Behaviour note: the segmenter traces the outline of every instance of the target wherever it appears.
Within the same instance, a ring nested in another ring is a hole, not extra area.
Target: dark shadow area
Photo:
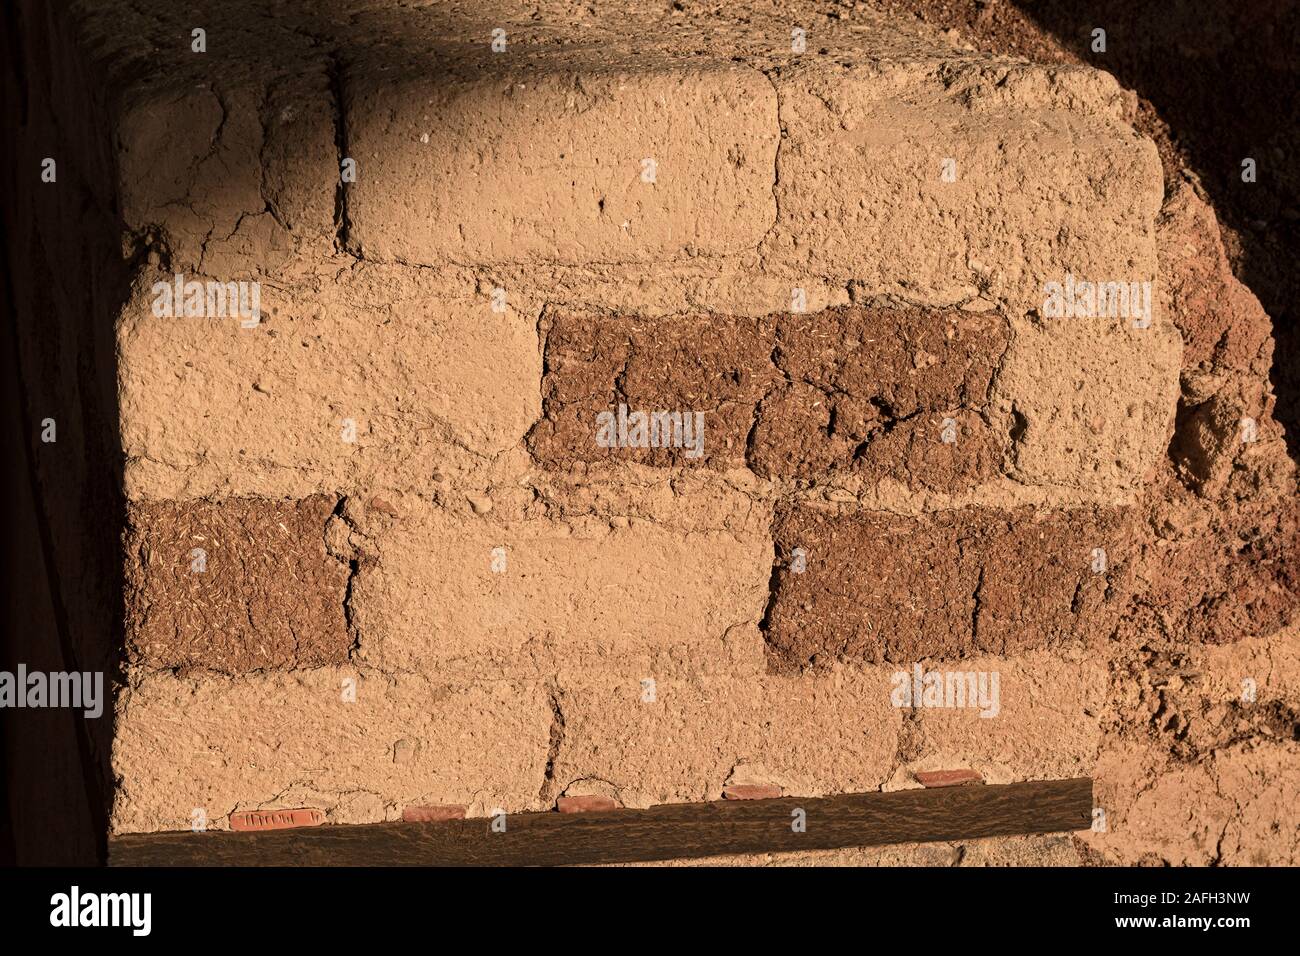
[[[130,263],[124,261],[111,206],[94,186],[95,149],[103,130],[79,120],[97,111],[99,103],[63,101],[79,80],[77,59],[67,54],[66,26],[43,4],[6,4],[3,14],[5,61],[3,112],[13,150],[0,203],[6,280],[2,288],[5,415],[0,429],[6,451],[10,522],[6,529],[7,587],[0,670],[100,675],[99,716],[87,717],[86,707],[46,706],[4,709],[2,739],[6,792],[6,863],[46,865],[92,864],[105,859],[114,689],[118,679],[124,615],[121,534],[125,519],[116,376],[115,318],[126,298]],[[56,160],[54,181],[41,177],[47,158]]]

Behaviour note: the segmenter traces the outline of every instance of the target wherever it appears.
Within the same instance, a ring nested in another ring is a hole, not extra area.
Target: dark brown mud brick
[[[618,458],[656,465],[706,464],[721,467],[749,466],[764,477],[816,479],[832,471],[857,472],[871,482],[890,478],[914,487],[953,492],[996,474],[1006,440],[985,418],[993,372],[1007,344],[1005,322],[998,314],[937,310],[847,307],[757,320],[713,315],[651,319],[560,313],[550,316],[545,347],[544,417],[530,437],[533,454],[550,467]],[[696,456],[681,448],[604,448],[595,439],[600,415],[617,413],[621,404],[630,411],[704,412],[704,451]]]
[[[781,562],[776,574],[766,624],[769,647],[778,664],[796,668],[826,664],[833,660],[905,663],[932,657],[952,659],[979,653],[1007,654],[1110,627],[1127,597],[1127,514],[1122,510],[1085,508],[1049,511],[970,508],[915,517],[878,513],[839,514],[797,505],[779,512],[774,533]],[[796,548],[803,550],[803,572],[792,559]]]
[[[758,402],[778,376],[770,361],[772,321],[710,315],[648,319],[563,312],[550,315],[546,329],[543,419],[529,436],[533,454],[549,466],[565,467],[581,461],[620,460],[659,465],[689,464],[731,467],[743,465],[746,440]],[[621,404],[631,412],[704,413],[703,449],[698,455],[684,447],[602,447],[597,441],[598,415],[618,413]]]
[[[127,548],[128,648],[133,659],[149,667],[214,670],[235,675],[257,669],[315,666],[346,661],[351,643],[344,609],[349,577],[349,566],[326,552],[324,530],[335,503],[329,496],[315,496],[295,502],[258,499],[137,503],[130,506]]]
[[[848,307],[781,318],[774,358],[784,375],[786,386],[776,389],[761,408],[751,447],[750,466],[764,477],[814,478],[833,470],[858,470],[871,481],[887,477],[941,491],[966,487],[996,472],[1002,448],[979,413],[987,405],[993,373],[1007,345],[1006,322],[997,314],[939,310]]]

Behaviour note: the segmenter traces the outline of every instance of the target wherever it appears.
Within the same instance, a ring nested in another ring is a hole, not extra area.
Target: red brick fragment
[[[376,496],[370,499],[369,506],[370,510],[379,512],[395,518],[399,515],[397,508],[384,498]]]
[[[557,808],[560,813],[600,812],[619,809],[620,805],[617,801],[610,797],[599,795],[584,795],[580,796],[562,796],[557,799]]]
[[[429,806],[408,806],[403,809],[403,822],[438,822],[465,818],[467,813],[467,807],[463,805],[433,805]]]
[[[963,785],[974,783],[983,783],[982,775],[978,772],[971,769],[957,769],[955,770],[927,771],[918,771],[914,773],[915,779],[927,788],[937,788]]]
[[[274,810],[242,811],[231,814],[229,820],[232,831],[262,831],[314,826],[324,823],[325,819],[324,811],[312,808],[301,808],[289,810]]]
[[[779,786],[766,784],[734,784],[723,787],[723,799],[736,800],[747,800],[774,799],[783,796],[783,791]]]

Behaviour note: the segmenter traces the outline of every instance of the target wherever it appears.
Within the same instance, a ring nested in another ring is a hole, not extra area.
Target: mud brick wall
[[[117,678],[112,716],[98,729],[97,807],[113,834],[228,826],[245,811],[318,810],[328,826],[401,819],[409,807],[465,806],[470,815],[552,809],[560,797],[605,796],[627,807],[719,798],[729,784],[807,795],[920,786],[921,771],[973,769],[987,782],[1094,775],[1107,828],[1071,838],[1002,841],[979,850],[991,860],[1296,862],[1297,840],[1277,830],[1296,800],[1298,531],[1294,469],[1272,414],[1270,320],[1227,269],[1213,214],[1190,186],[1166,190],[1156,146],[1133,131],[1134,97],[1103,71],[974,54],[924,26],[861,12],[841,22],[815,4],[738,19],[642,7],[591,17],[575,39],[561,5],[410,8],[384,0],[300,9],[211,5],[196,13],[152,2],[18,4],[25,177],[57,154],[58,183],[24,186],[11,205],[32,239],[9,244],[26,387],[98,450],[115,507],[93,505],[76,445],[33,446],[37,468],[58,472],[83,510],[53,531],[60,576],[77,581],[76,527],[95,525],[120,569],[97,586],[112,612],[93,649]],[[1043,289],[1066,278],[1154,284],[1151,319],[1046,315]],[[898,705],[898,676],[919,670],[997,676],[997,711]],[[260,315],[168,315],[157,295],[175,279],[258,284]],[[699,443],[598,441],[601,420],[658,412],[704,422]],[[65,289],[41,279],[71,248],[90,262]],[[818,26],[806,54],[788,48],[795,14]],[[54,44],[77,71],[55,74],[46,60]],[[925,848],[901,848],[885,861],[925,860]]]

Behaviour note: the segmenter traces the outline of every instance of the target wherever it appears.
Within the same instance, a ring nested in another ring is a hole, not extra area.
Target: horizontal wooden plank
[[[252,833],[219,832],[122,835],[109,840],[109,864],[118,866],[171,865],[557,865],[649,861],[739,853],[760,853],[950,840],[1087,829],[1092,817],[1092,780],[1076,779],[796,798],[661,805],[647,809],[568,814],[550,812],[507,815],[504,832],[493,832],[489,818],[429,822],[317,827]],[[798,833],[792,825],[799,809],[805,813],[806,831]]]

